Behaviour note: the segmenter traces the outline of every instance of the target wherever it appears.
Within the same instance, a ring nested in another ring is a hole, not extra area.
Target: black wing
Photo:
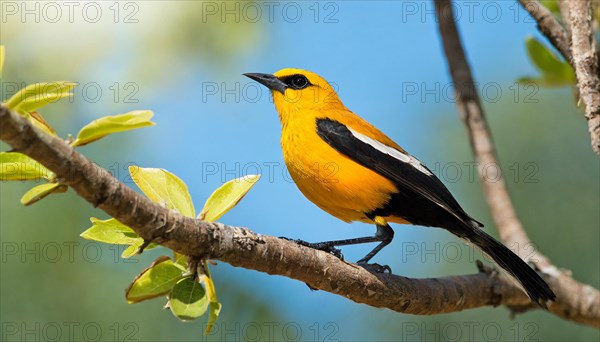
[[[397,193],[391,195],[390,201],[383,207],[366,214],[370,216],[397,216],[405,219],[413,224],[442,227],[454,230],[465,224],[470,227],[483,225],[470,217],[460,206],[442,182],[427,168],[409,155],[396,150],[397,152],[402,154],[402,160],[387,153],[360,139],[346,126],[336,121],[320,117],[317,121],[317,133],[326,142],[337,151],[358,163],[380,174],[395,183],[398,189]]]
[[[463,210],[440,180],[427,169],[408,155],[396,150],[388,150],[383,146],[369,138],[353,132],[343,124],[329,119],[317,119],[317,132],[322,139],[339,152],[358,163],[378,173],[394,182],[398,189],[398,193],[392,195],[390,200],[384,207],[367,214],[367,216],[389,216],[394,215],[404,218],[413,224],[442,227],[456,235],[474,243],[519,281],[531,299],[545,308],[547,300],[555,300],[556,296],[543,279],[521,259],[502,244],[478,228],[481,224],[473,219]]]

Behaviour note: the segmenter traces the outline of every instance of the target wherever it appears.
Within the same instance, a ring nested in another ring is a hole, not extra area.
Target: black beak
[[[279,91],[280,93],[284,94],[286,89],[287,89],[287,85],[276,77],[274,75],[261,73],[245,73],[243,75],[252,79],[265,86],[271,90],[275,91]]]

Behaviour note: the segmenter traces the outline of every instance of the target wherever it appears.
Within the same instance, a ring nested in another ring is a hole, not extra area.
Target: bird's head
[[[274,74],[248,73],[244,75],[262,84],[271,90],[273,97],[273,101],[282,121],[286,121],[288,117],[298,111],[308,111],[312,112],[319,111],[329,108],[343,108],[343,105],[338,96],[330,84],[322,77],[312,72],[304,70],[291,68],[287,68],[279,71]]]

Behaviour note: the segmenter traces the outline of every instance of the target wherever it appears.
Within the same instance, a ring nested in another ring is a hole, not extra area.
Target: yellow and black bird
[[[543,279],[521,259],[502,244],[480,229],[483,225],[465,212],[444,185],[430,170],[375,127],[346,108],[328,82],[317,74],[305,70],[288,68],[279,71],[274,74],[248,73],[244,75],[262,84],[271,90],[274,103],[282,125],[281,143],[285,162],[292,177],[301,192],[321,209],[346,222],[357,221],[376,224],[377,230],[375,236],[310,244],[314,248],[329,250],[335,246],[374,242],[380,243],[357,263],[366,263],[393,239],[394,233],[388,222],[419,225],[444,228],[453,234],[477,246],[503,268],[518,280],[532,300],[545,308],[547,300],[555,300],[555,295]]]

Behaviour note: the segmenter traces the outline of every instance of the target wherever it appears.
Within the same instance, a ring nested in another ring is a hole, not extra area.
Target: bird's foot
[[[280,237],[282,238],[296,243],[300,245],[319,250],[324,251],[342,260],[344,260],[343,254],[342,254],[341,250],[337,248],[332,244],[328,242],[310,243],[303,240],[297,239],[291,239],[284,237]]]
[[[340,249],[335,247],[333,244],[327,242],[313,243],[309,243],[305,241],[301,240],[295,240],[296,243],[315,249],[323,251],[328,253],[342,260],[344,260],[343,254],[342,253]]]
[[[373,271],[377,273],[384,273],[387,271],[391,276],[392,272],[391,268],[387,265],[381,265],[376,263],[370,264],[366,261],[364,260],[360,260],[356,263],[360,266],[370,271],[372,270]]]

